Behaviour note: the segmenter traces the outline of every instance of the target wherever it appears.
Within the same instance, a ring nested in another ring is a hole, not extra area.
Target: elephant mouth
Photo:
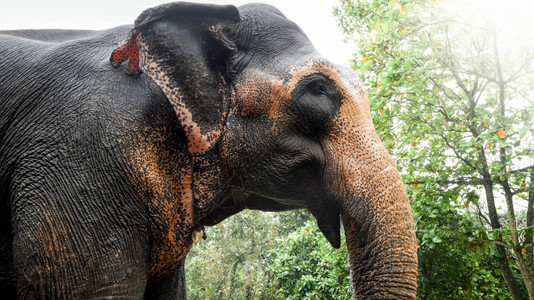
[[[240,212],[246,208],[246,203],[243,201],[239,201],[233,196],[227,196],[223,202],[216,206],[213,210],[203,217],[200,220],[198,225],[203,226],[213,226],[221,222],[227,218],[231,216]]]
[[[341,211],[339,206],[336,202],[328,200],[326,196],[314,197],[310,200],[306,201],[289,200],[285,199],[284,202],[295,203],[304,203],[298,206],[292,205],[281,204],[282,200],[280,199],[264,196],[256,195],[256,197],[248,201],[247,208],[268,211],[280,211],[306,208],[316,218],[318,227],[325,237],[334,248],[340,248],[341,241],[340,236],[340,219]]]
[[[234,196],[229,197],[200,221],[200,225],[205,226],[212,226],[217,224],[229,217],[245,209],[249,209],[265,211],[284,211],[304,208],[309,210],[316,219],[318,227],[325,237],[334,248],[340,248],[341,241],[340,236],[340,219],[341,211],[339,206],[336,202],[328,200],[324,197],[317,198],[306,202],[293,200],[281,199],[275,197],[253,193],[244,193],[238,197]],[[294,205],[285,203],[301,203],[304,205]]]
[[[340,238],[340,209],[336,202],[326,202],[322,209],[315,210],[310,210],[312,214],[317,220],[317,224],[319,228],[325,237],[333,247],[337,249],[340,248],[341,241]]]

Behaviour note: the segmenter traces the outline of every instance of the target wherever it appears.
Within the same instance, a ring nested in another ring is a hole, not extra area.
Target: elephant
[[[82,298],[185,299],[184,261],[192,246],[203,237],[203,229],[245,209],[268,211],[307,209],[317,220],[318,227],[334,248],[340,248],[340,225],[344,226],[353,296],[358,299],[416,299],[417,258],[414,224],[406,190],[394,162],[374,129],[366,90],[353,71],[323,59],[300,28],[277,9],[266,4],[222,5],[175,2],[146,9],[133,24],[100,31],[38,30],[2,31],[0,37],[0,290],[7,298],[30,299]]]

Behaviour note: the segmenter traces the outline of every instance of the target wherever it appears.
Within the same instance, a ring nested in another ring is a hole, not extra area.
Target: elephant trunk
[[[349,257],[352,287],[355,298],[398,299],[416,299],[417,256],[416,245],[412,215],[401,180],[391,182],[387,175],[379,173],[376,183],[383,182],[381,187],[375,187],[374,195],[368,195],[363,198],[352,196],[345,199],[342,211],[342,217]]]
[[[348,251],[353,292],[356,299],[416,299],[417,254],[414,224],[407,194],[400,176],[392,159],[375,132],[368,112],[363,112],[366,117],[361,119],[362,113],[354,110],[344,114],[352,120],[336,120],[342,124],[355,124],[350,127],[345,126],[337,132],[325,149],[330,163],[326,170],[325,182],[340,206]]]

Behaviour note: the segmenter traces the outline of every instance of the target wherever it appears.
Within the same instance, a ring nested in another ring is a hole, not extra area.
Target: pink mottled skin
[[[113,66],[118,66],[119,64],[128,60],[128,64],[126,68],[127,73],[132,74],[139,73],[143,73],[139,65],[139,51],[137,46],[135,42],[135,39],[130,36],[126,41],[122,43],[113,51],[111,55],[110,60]]]

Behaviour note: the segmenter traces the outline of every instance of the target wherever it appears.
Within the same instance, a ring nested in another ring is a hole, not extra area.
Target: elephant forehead
[[[271,118],[277,110],[278,111],[282,102],[288,98],[285,92],[283,81],[269,76],[263,76],[260,74],[254,74],[236,84],[235,88],[234,96],[238,101],[238,105],[242,116],[247,116],[268,114]]]
[[[343,103],[350,106],[354,105],[358,105],[357,100],[366,96],[366,91],[354,72],[337,67],[322,61],[309,61],[282,73],[283,75],[276,77],[271,74],[267,74],[259,72],[253,72],[247,75],[245,79],[236,84],[236,94],[233,95],[238,99],[238,103],[242,115],[246,116],[260,114],[266,114],[271,118],[279,116],[281,109],[291,98],[294,91],[301,81],[308,76],[315,74],[321,74],[333,81],[341,93],[343,99]]]
[[[321,74],[333,81],[340,91],[344,99],[356,99],[366,94],[365,90],[355,73],[343,67],[337,67],[325,61],[310,61],[302,65],[291,70],[291,76],[289,80],[288,86],[293,90],[303,78],[313,74]]]

